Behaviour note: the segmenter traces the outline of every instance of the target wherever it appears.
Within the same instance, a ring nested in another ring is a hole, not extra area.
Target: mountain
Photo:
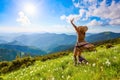
[[[5,61],[7,60],[8,61],[14,60],[16,58],[17,54],[21,54],[19,53],[21,52],[13,50],[5,49],[0,48],[0,61],[6,60]]]
[[[18,41],[14,40],[15,41],[9,42],[6,44],[13,45],[18,45],[25,46],[25,45]]]
[[[0,39],[4,40],[8,42],[10,42],[14,41],[16,37],[23,35],[21,34],[25,34],[25,33],[0,33]],[[28,34],[26,34],[26,35],[27,35]]]
[[[59,34],[51,33],[46,33],[42,34],[38,34],[24,35],[19,36],[15,38],[16,41],[22,44],[18,44],[20,45],[23,44],[27,46],[34,46],[42,50],[44,50],[48,52],[49,52],[50,49],[56,47],[60,46],[61,45],[70,45],[74,44],[76,40],[76,36],[74,35]]]
[[[0,44],[5,43],[7,43],[7,41],[0,39]]]
[[[42,55],[46,54],[46,52],[34,47],[22,46],[18,45],[14,45],[4,44],[0,44],[0,48],[6,49],[13,50],[20,52],[28,53],[32,56],[38,55]]]
[[[68,49],[72,47],[73,47],[76,42],[76,35],[59,34],[54,33],[32,33],[30,34],[9,34],[9,36],[7,36],[3,38],[0,37],[0,40],[6,40],[7,42],[5,43],[11,45],[28,46],[32,46],[44,51],[47,53],[56,52],[61,50],[62,51],[66,49]],[[108,32],[104,32],[95,34],[87,33],[86,36],[86,41],[91,42],[97,42],[111,39],[118,38],[120,37],[120,33]],[[10,39],[9,40],[10,35],[12,36],[12,38]],[[10,41],[11,39],[13,41]],[[0,41],[2,42],[4,41]]]
[[[101,32],[103,33],[94,34],[87,37],[86,38],[87,41],[90,42],[96,42],[108,40],[116,38],[120,38],[120,33],[108,32]]]
[[[73,50],[74,45],[61,45],[54,48],[50,48],[52,49],[48,51],[51,51],[48,53],[53,53],[62,51],[69,50]]]
[[[86,39],[87,42],[92,42],[92,43],[104,41],[113,39],[118,38],[120,38],[120,33],[108,32],[101,32],[103,33],[93,34],[89,34],[91,33],[87,34]],[[71,40],[72,41],[74,42],[70,45],[64,44],[66,45],[60,45],[56,47],[52,47],[49,51],[54,52],[62,51],[70,49],[73,49],[74,46],[76,41],[76,37],[74,34],[74,37],[69,38],[68,42]],[[74,40],[75,41],[73,41],[73,40]]]
[[[96,33],[86,33],[86,37],[91,36],[92,35]]]

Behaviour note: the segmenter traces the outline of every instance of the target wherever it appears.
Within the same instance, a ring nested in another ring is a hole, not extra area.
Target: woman
[[[83,61],[85,61],[87,64],[87,60],[85,60],[85,59],[81,57],[81,52],[85,49],[92,50],[94,47],[94,45],[89,43],[85,41],[85,36],[86,32],[88,29],[88,27],[86,26],[78,26],[78,27],[73,23],[74,19],[73,20],[72,18],[71,23],[75,29],[77,34],[77,42],[74,48],[74,61],[75,65],[82,62]],[[77,58],[78,55],[78,60]]]

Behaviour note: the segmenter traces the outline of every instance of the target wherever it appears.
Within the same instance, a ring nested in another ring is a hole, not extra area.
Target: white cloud
[[[99,5],[101,6],[97,8],[96,6],[94,9],[89,8],[89,13],[88,11],[89,16],[95,16],[105,19],[110,19],[110,20],[109,24],[112,25],[110,24],[115,25],[120,25],[120,12],[119,14],[120,10],[120,3],[115,3],[115,1],[112,1],[112,4],[110,6],[106,6],[105,0]]]
[[[74,6],[77,8],[79,8],[79,4],[80,6],[79,1],[78,3],[74,3]]]
[[[114,25],[120,25],[120,19],[114,19],[110,21],[109,24]]]
[[[76,21],[80,19],[81,18],[85,19],[86,18],[81,17],[85,14],[86,10],[82,9],[80,11],[79,9],[79,14],[78,15],[76,14],[71,14],[68,16],[63,15],[61,16],[60,17],[61,20],[66,20],[69,24],[70,20],[74,18]]]
[[[95,20],[92,20],[91,22],[86,25],[89,26],[101,26],[102,24],[103,23],[99,21],[99,22]]]
[[[24,13],[24,12],[21,11],[17,14],[19,15],[19,19],[18,17],[16,21],[22,24],[23,25],[27,25],[31,24],[30,20],[28,18]]]
[[[72,0],[75,7],[78,8],[79,8],[79,14],[69,14],[71,15],[66,16],[66,20],[67,19],[72,16],[73,17],[74,17],[78,16],[76,17],[83,21],[86,20],[90,19],[88,18],[92,16],[99,17],[101,17],[99,18],[106,20],[104,19],[109,19],[108,25],[112,25],[110,24],[115,25],[120,25],[120,20],[119,22],[120,18],[120,3],[115,3],[115,1],[113,0],[112,1],[111,5],[107,6],[109,5],[106,5],[106,0],[103,0],[101,3],[96,0],[78,0],[78,2],[77,2],[74,0]],[[96,24],[101,25],[99,24],[103,23],[105,22],[100,22],[99,20],[98,24],[96,20],[95,22],[94,20],[89,23],[91,24],[96,23],[95,26]],[[85,9],[87,8],[88,10]]]
[[[101,2],[100,6],[98,8],[96,7],[93,9],[89,8],[89,12],[88,13],[92,16],[97,16],[103,18],[110,18],[111,19],[120,18],[119,11],[120,13],[120,3],[116,3],[116,5],[114,1],[111,2],[113,3],[109,6],[106,6],[105,0],[102,2]]]
[[[80,15],[76,15],[72,14],[68,16],[63,15],[61,16],[60,17],[61,20],[65,20],[69,23],[71,19],[75,18],[73,19],[78,20],[80,17]]]
[[[67,18],[66,16],[67,22],[71,22],[69,21],[74,18],[76,20],[78,20],[80,17],[80,15],[72,15],[74,14],[69,15]]]
[[[67,16],[64,15],[60,16],[61,21],[62,20],[65,20],[67,18],[65,17]]]

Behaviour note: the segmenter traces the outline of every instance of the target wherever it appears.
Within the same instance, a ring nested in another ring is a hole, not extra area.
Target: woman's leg
[[[78,63],[82,63],[83,62],[87,63],[88,62],[85,58],[84,59],[81,55],[83,49],[80,49],[78,53]]]
[[[78,56],[78,63],[81,63],[83,60],[81,56],[82,51],[80,50],[79,49]]]
[[[74,53],[73,57],[74,55],[74,65],[77,65],[77,55],[78,51],[77,50],[75,46],[74,50],[73,54]]]

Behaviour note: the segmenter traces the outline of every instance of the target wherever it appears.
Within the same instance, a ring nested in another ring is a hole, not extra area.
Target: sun
[[[30,4],[25,4],[24,9],[25,12],[30,15],[34,15],[36,12],[36,8],[34,4],[32,4],[28,3]]]

